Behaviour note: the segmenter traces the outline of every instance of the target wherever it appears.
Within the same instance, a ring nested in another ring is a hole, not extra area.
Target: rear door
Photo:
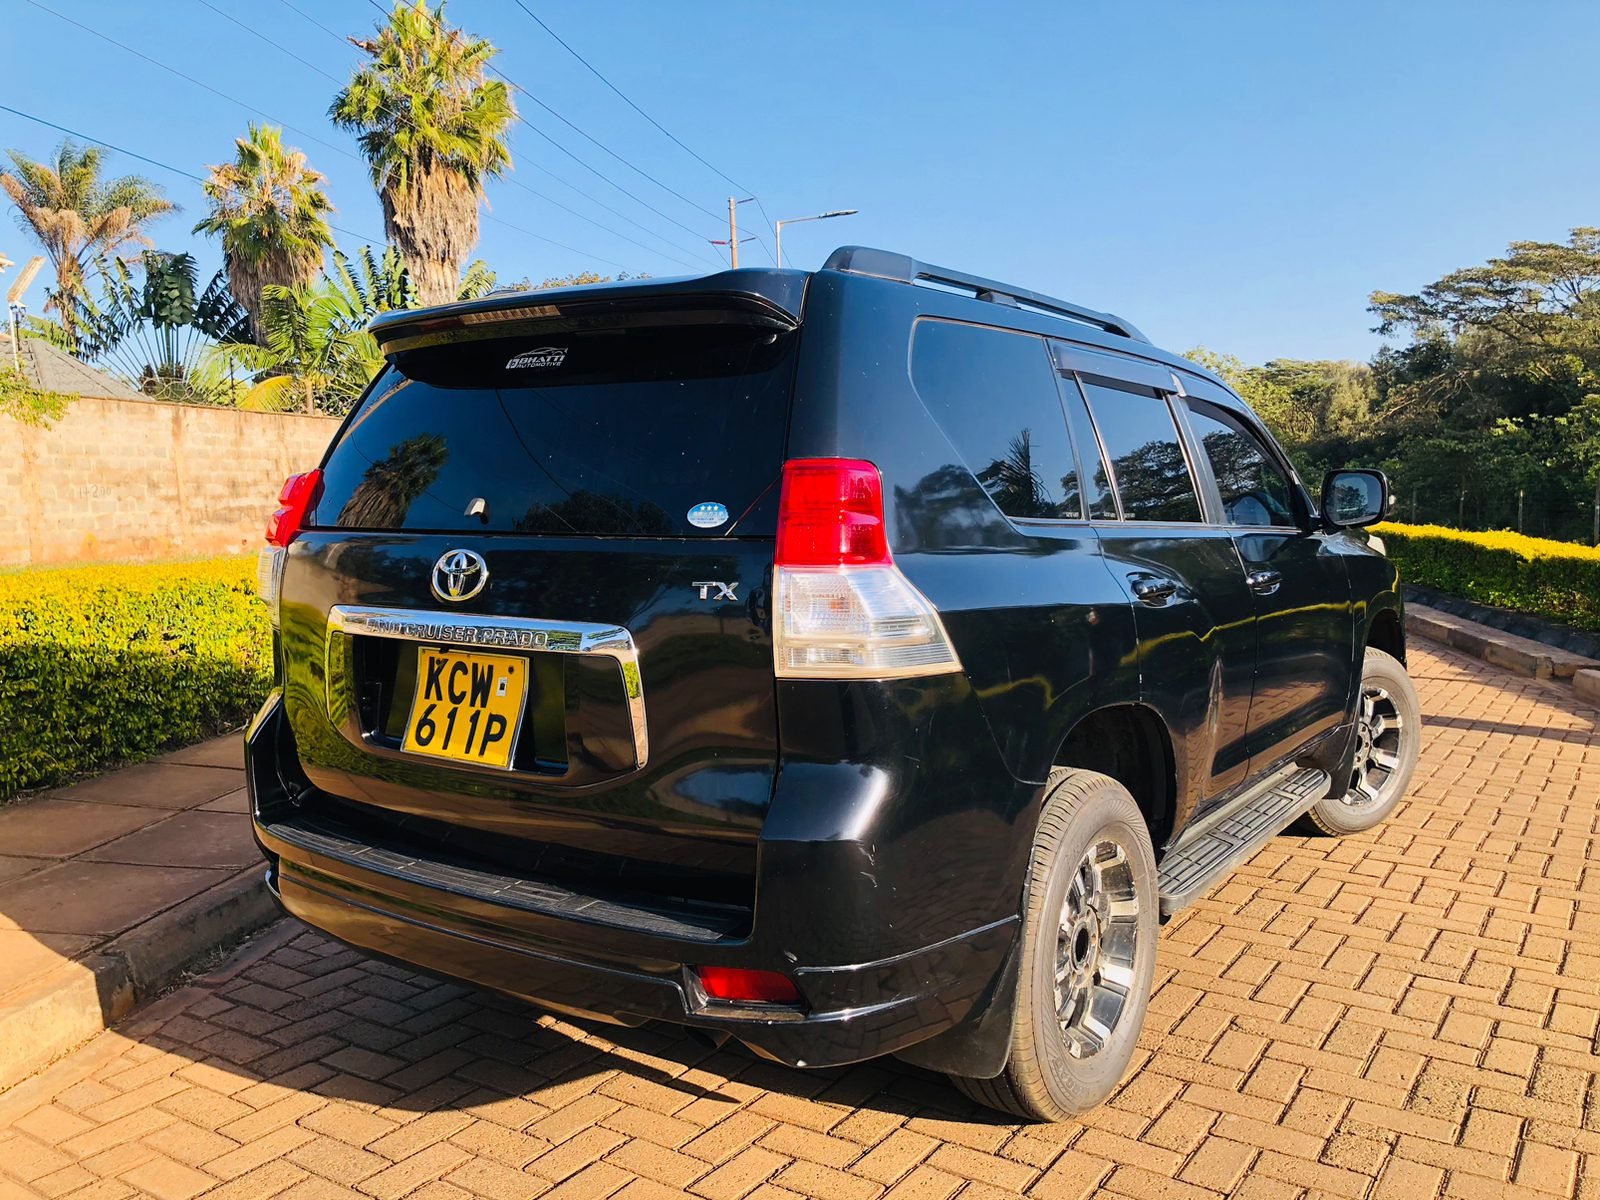
[[[1354,675],[1355,625],[1344,558],[1329,551],[1327,536],[1315,528],[1305,499],[1285,464],[1242,412],[1193,395],[1183,402],[1202,468],[1214,479],[1222,511],[1243,564],[1257,618],[1257,666],[1248,737],[1252,774],[1268,770],[1344,719]]]
[[[1161,716],[1174,737],[1180,798],[1213,799],[1244,780],[1248,765],[1247,731],[1255,662],[1255,614],[1238,553],[1227,531],[1208,523],[1196,479],[1171,408],[1175,385],[1166,369],[1059,344],[1056,357],[1067,373],[1066,403],[1084,456],[1099,450],[1099,462],[1085,466],[1085,491],[1107,559],[1133,599],[1142,696]],[[1178,827],[1188,814],[1177,812]]]
[[[285,571],[281,619],[287,666],[286,705],[304,770],[331,814],[361,826],[372,840],[404,839],[442,854],[622,890],[747,904],[753,884],[755,842],[772,788],[776,751],[773,669],[767,615],[777,498],[798,334],[794,324],[731,306],[708,312],[625,313],[550,329],[536,319],[472,341],[458,328],[401,347],[329,451],[311,530],[294,542]]]

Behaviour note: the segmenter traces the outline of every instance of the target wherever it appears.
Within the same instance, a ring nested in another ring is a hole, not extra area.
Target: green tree
[[[386,236],[404,255],[420,304],[437,304],[456,297],[463,263],[477,242],[483,182],[507,169],[511,163],[506,133],[516,114],[505,82],[486,77],[486,68],[497,49],[488,41],[445,26],[442,2],[436,11],[425,0],[401,1],[374,37],[355,43],[368,56],[329,109],[335,124],[358,134],[384,213]]]
[[[79,300],[74,318],[81,354],[86,360],[111,366],[147,394],[163,399],[212,403],[228,401],[228,380],[204,366],[214,343],[240,341],[248,338],[248,314],[230,293],[223,272],[218,272],[203,289],[199,288],[196,262],[191,255],[145,251],[134,265],[122,260],[97,260],[96,267],[103,283],[100,301]]]
[[[380,254],[365,246],[352,258],[335,249],[330,269],[314,285],[302,287],[265,286],[264,291],[257,346],[222,346],[217,353],[226,363],[253,376],[255,384],[240,401],[241,406],[266,410],[300,409],[340,415],[348,410],[383,366],[383,357],[366,327],[378,314],[413,307],[416,301],[407,267],[396,248],[388,247]],[[494,286],[494,272],[477,259],[463,272],[455,299],[470,299],[487,293]]]
[[[1419,475],[1435,472],[1430,456],[1449,445],[1459,468],[1456,509],[1464,522],[1475,507],[1479,523],[1510,524],[1509,514],[1533,494],[1549,534],[1600,541],[1600,470],[1590,413],[1600,387],[1600,229],[1579,227],[1563,242],[1513,242],[1505,255],[1451,273],[1413,293],[1373,292],[1370,303],[1382,335],[1409,334],[1410,345],[1380,353],[1374,364],[1383,410],[1404,414],[1413,438],[1395,451],[1396,466]]]
[[[247,136],[237,139],[235,161],[211,166],[203,188],[210,202],[210,213],[194,226],[194,232],[220,236],[226,270],[233,294],[250,314],[252,330],[258,340],[263,287],[271,285],[290,287],[313,284],[321,270],[325,251],[334,245],[327,218],[334,208],[322,189],[324,176],[308,166],[304,152],[283,146],[281,128],[250,123]]]
[[[0,187],[17,207],[21,225],[37,239],[55,270],[55,286],[48,294],[46,309],[56,311],[70,343],[75,344],[75,306],[88,295],[89,275],[94,263],[126,247],[152,245],[144,230],[148,222],[177,209],[150,180],[133,174],[103,181],[104,150],[96,146],[79,146],[69,139],[61,142],[50,161],[36,161],[13,149],[8,152],[14,169],[0,173]]]

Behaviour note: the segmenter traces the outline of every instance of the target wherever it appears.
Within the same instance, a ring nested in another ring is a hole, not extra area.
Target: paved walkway
[[[467,1197],[788,1198],[1082,1196],[1283,1198],[1600,1197],[1600,828],[1600,714],[1553,687],[1420,644],[1412,656],[1431,730],[1411,798],[1380,832],[1350,840],[1280,838],[1164,932],[1151,1015],[1134,1070],[1111,1102],[1081,1122],[1020,1128],[974,1109],[939,1078],[889,1062],[825,1072],[787,1071],[663,1026],[623,1032],[577,1024],[372,961],[285,921],[222,969],[155,1004],[0,1100],[0,1196],[313,1197],[450,1200]]]
[[[260,860],[247,825],[241,739],[234,734],[0,809],[0,1014],[9,997],[93,953],[127,929],[231,879]]]

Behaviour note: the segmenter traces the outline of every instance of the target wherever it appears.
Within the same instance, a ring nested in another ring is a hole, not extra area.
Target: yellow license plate
[[[402,746],[405,751],[458,761],[504,768],[510,765],[526,696],[528,667],[523,658],[419,647],[417,681]]]

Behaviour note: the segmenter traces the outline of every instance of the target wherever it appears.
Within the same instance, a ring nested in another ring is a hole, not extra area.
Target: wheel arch
[[[1157,712],[1149,706],[1135,701],[1104,706],[1084,713],[1064,736],[1054,755],[1053,766],[1093,770],[1112,777],[1129,789],[1144,816],[1153,846],[1158,852],[1172,834],[1179,805],[1176,756],[1172,735]]]
[[[1398,607],[1385,606],[1374,611],[1368,624],[1364,646],[1381,650],[1403,663],[1406,661],[1406,646],[1403,620]]]

